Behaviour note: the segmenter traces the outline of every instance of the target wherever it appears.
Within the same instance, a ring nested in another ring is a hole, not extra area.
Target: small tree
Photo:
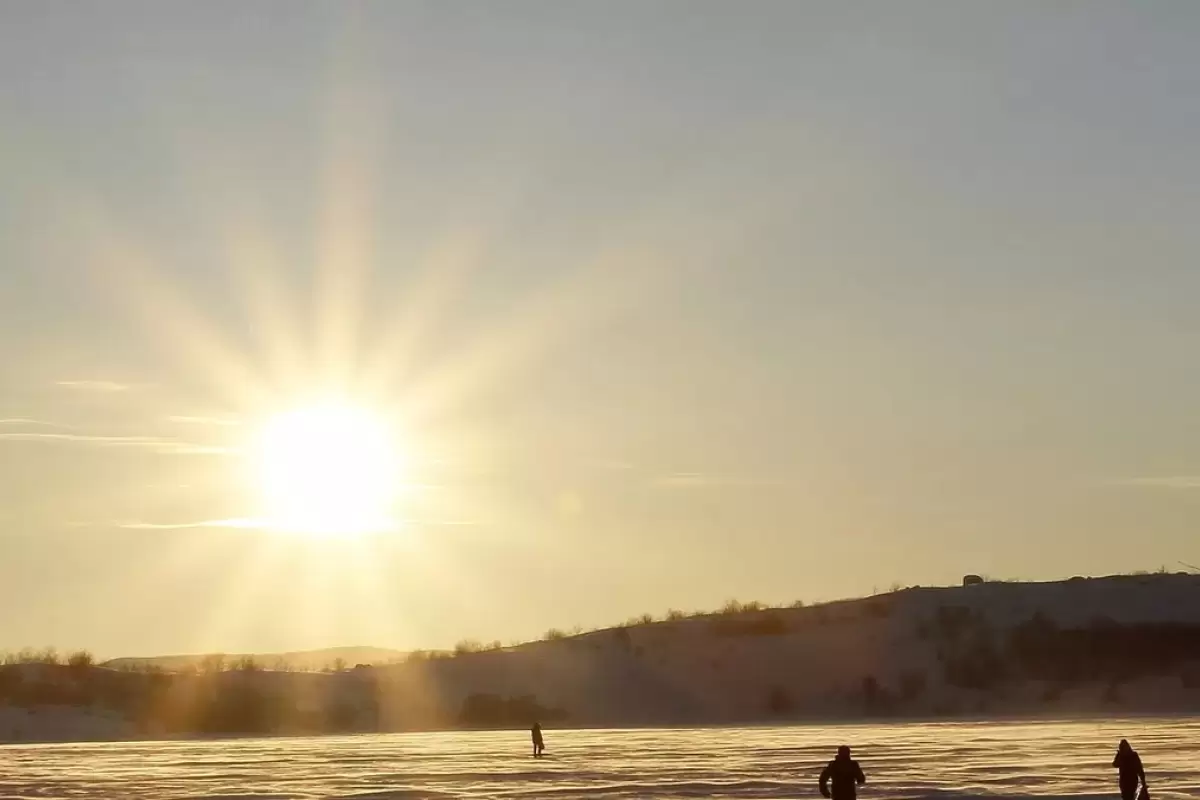
[[[461,656],[478,652],[483,648],[477,640],[465,639],[456,643],[454,647],[454,655]]]
[[[94,665],[94,657],[88,650],[78,650],[69,654],[67,662],[71,668],[79,670],[85,670]]]
[[[262,668],[257,662],[253,655],[247,655],[240,658],[234,663],[233,668],[238,671],[248,673],[260,671]]]
[[[214,674],[222,672],[226,669],[226,656],[221,653],[205,655],[200,662],[200,671],[206,674]]]

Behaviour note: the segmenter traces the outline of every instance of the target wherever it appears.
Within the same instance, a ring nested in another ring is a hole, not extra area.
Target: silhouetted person
[[[1134,751],[1126,739],[1121,739],[1112,767],[1119,769],[1119,785],[1123,800],[1136,800],[1139,783],[1144,787],[1147,783],[1142,762],[1138,753]]]
[[[842,745],[838,748],[836,758],[827,765],[820,775],[819,785],[822,796],[834,800],[856,800],[857,786],[865,784],[865,777],[857,761],[850,759],[851,752],[849,746]],[[832,781],[832,794],[828,784]]]
[[[541,757],[544,747],[544,741],[540,724],[535,722],[531,729],[531,735],[533,747],[533,755],[536,757]]]

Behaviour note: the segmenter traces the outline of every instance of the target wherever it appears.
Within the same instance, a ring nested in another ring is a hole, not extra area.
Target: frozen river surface
[[[547,758],[535,761],[529,754],[527,732],[370,735],[344,737],[0,746],[0,798],[59,798],[120,800],[365,798],[784,798],[817,797],[816,777],[839,743],[851,744],[869,779],[860,799],[992,797],[1117,797],[1115,772],[1110,765],[1118,738],[1128,737],[1143,756],[1154,800],[1200,796],[1200,719],[1139,719],[1109,722],[968,723],[627,730],[547,731]]]

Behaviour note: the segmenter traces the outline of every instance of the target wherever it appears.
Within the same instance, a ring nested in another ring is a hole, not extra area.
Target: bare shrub
[[[48,665],[58,665],[62,663],[61,658],[56,648],[52,646],[48,646],[39,651],[34,655],[33,662]]]
[[[246,656],[236,659],[232,666],[234,670],[247,673],[262,671],[262,667],[251,654]]]
[[[221,672],[226,669],[226,655],[219,653],[205,655],[200,662],[200,670],[207,674],[212,674]]]
[[[464,639],[456,643],[454,647],[454,656],[461,656],[479,652],[483,648],[479,641],[471,639]]]
[[[69,654],[67,660],[67,665],[75,669],[85,669],[93,666],[95,662],[93,654],[86,650],[78,650]]]

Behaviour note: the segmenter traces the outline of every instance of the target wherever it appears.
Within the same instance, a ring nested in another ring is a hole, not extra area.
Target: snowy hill
[[[394,680],[421,687],[446,712],[457,709],[468,694],[535,695],[544,706],[565,709],[571,721],[584,724],[663,724],[748,721],[796,717],[827,717],[1045,714],[1117,710],[1200,710],[1200,576],[1155,574],[1034,584],[992,583],[956,588],[916,588],[865,599],[811,607],[703,617],[602,631],[513,649],[379,670],[382,687]]]
[[[97,720],[112,720],[109,735],[213,733],[292,733],[474,726],[526,726],[534,717],[551,726],[658,725],[887,717],[1025,716],[1200,711],[1200,576],[1160,574],[1036,583],[993,583],[951,588],[913,588],[878,596],[811,607],[714,614],[615,628],[493,651],[431,656],[412,655],[402,663],[358,668],[330,674],[271,671],[255,667],[216,673],[125,673],[102,668],[31,665],[0,667],[0,711],[20,709],[73,708],[88,715],[88,738],[100,736]],[[0,726],[0,738],[32,735]],[[60,725],[54,738],[71,738],[70,726]]]

